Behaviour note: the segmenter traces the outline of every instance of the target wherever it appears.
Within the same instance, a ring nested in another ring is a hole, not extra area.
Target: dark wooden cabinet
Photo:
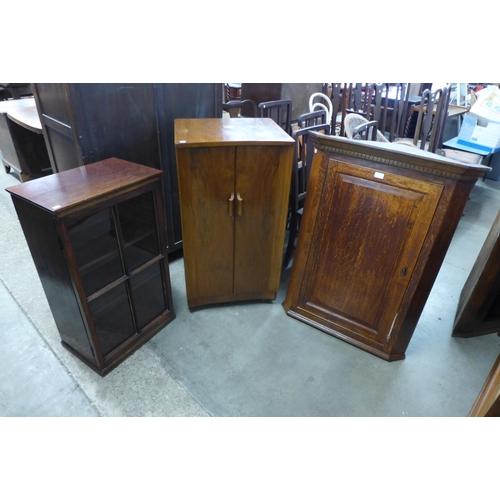
[[[52,175],[6,189],[10,193],[64,346],[101,375],[105,375],[167,324],[174,319],[168,264],[166,254],[167,245],[162,203],[161,171],[130,162],[113,158]]]
[[[290,184],[294,140],[269,118],[235,118],[231,119],[186,119],[176,120],[175,138],[179,184],[180,188],[185,270],[188,304],[190,308],[215,303],[259,299],[274,300],[279,289]]]
[[[174,118],[222,117],[222,84],[211,83],[155,84],[108,83],[102,84],[34,83],[33,88],[53,171],[60,172],[113,157],[164,170],[163,183],[169,252],[182,248],[182,239],[174,141]]]
[[[468,166],[410,148],[315,134],[316,153],[313,162],[307,197],[284,307],[289,315],[387,360],[402,359],[443,260],[473,185],[486,169],[479,166]]]
[[[500,211],[492,226],[462,290],[457,310],[453,331],[453,337],[473,337],[486,334],[500,332]]]

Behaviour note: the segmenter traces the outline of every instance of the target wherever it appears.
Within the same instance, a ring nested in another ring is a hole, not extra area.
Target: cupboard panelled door
[[[234,176],[236,147],[201,148],[179,149],[178,155],[183,167],[178,172],[180,185],[190,187],[182,192],[184,238],[190,242],[189,246],[184,248],[187,297],[214,297],[218,295],[230,296],[233,292],[234,220],[234,199],[235,193]]]
[[[285,148],[277,147],[265,147],[239,146],[237,150],[235,177],[235,247],[234,294],[266,293],[278,291],[280,278],[284,234],[287,205],[280,200],[287,199],[289,190],[290,168],[286,165],[289,155],[284,154]],[[267,298],[274,299],[274,294]]]
[[[307,266],[310,270],[303,282],[299,294],[298,307],[313,320],[317,317],[324,323],[331,323],[331,328],[341,332],[346,329],[351,337],[379,349],[388,341],[401,303],[442,191],[442,185],[426,182],[368,168],[363,168],[347,163],[331,161],[328,167],[330,173],[326,176],[321,195],[321,204],[317,214],[311,245],[316,251],[310,253]]]

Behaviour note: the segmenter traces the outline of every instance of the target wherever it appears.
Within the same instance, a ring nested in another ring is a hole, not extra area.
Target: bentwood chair
[[[290,197],[289,237],[282,266],[287,267],[293,254],[296,236],[298,231],[307,192],[307,188],[314,152],[314,146],[310,132],[321,132],[326,134],[330,134],[330,124],[321,124],[299,129],[293,131],[292,136],[295,140]]]
[[[259,117],[268,117],[272,119],[291,136],[291,122],[292,100],[288,99],[281,100],[277,100],[258,103]]]

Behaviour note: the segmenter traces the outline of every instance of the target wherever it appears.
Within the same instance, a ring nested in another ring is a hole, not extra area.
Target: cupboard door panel
[[[138,274],[130,278],[130,285],[138,331],[141,330],[166,310],[167,306],[165,299],[161,269],[163,262],[156,262],[147,267]]]
[[[234,204],[229,201],[235,190],[234,177],[235,147],[202,147],[178,150],[178,157],[181,167],[178,172],[182,207],[182,225],[187,294],[188,302],[199,299],[220,296],[230,296],[233,292],[234,218],[231,214]]]
[[[88,303],[92,315],[92,319],[102,353],[103,356],[107,356],[111,351],[119,346],[129,338],[136,333],[136,329],[132,317],[128,295],[125,283],[121,283]]]
[[[382,344],[386,342],[396,319],[400,305],[409,282],[442,190],[440,185],[414,180],[410,181],[405,177],[347,164],[332,162],[323,188],[321,205],[317,215],[316,225],[311,244],[319,251],[309,254],[307,266],[310,270],[301,287],[298,304],[300,308],[331,323],[333,328],[338,327],[347,329],[355,335]]]
[[[160,250],[157,231],[156,210],[153,197],[153,192],[148,192],[141,195],[121,203],[117,206],[124,249],[124,256],[126,269],[129,273],[158,255]]]
[[[261,292],[278,292],[279,285],[287,209],[287,204],[282,201],[288,199],[290,184],[292,161],[292,148],[261,146],[239,146],[237,150],[235,175],[236,183],[235,252],[234,293]]]
[[[79,219],[68,227],[68,232],[84,290],[87,297],[98,291],[110,283],[124,275],[112,209],[108,208]]]

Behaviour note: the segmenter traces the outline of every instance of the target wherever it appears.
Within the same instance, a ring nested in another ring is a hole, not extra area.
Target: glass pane
[[[118,248],[118,243],[111,209],[109,208],[90,215],[79,220],[68,228],[69,235],[85,291],[87,296],[92,294],[124,274]]]
[[[123,237],[125,262],[126,267],[129,272],[143,264],[159,254],[159,245],[158,240],[154,201],[152,191],[118,204],[119,219]]]
[[[166,302],[164,294],[162,275],[160,266],[163,261],[159,261],[149,266],[135,276],[130,278],[133,302],[135,307],[136,317],[139,329],[141,329],[166,310]]]
[[[134,334],[135,330],[132,319],[125,283],[121,283],[97,298],[89,302],[89,306],[96,331],[102,350],[103,355],[105,356]]]

